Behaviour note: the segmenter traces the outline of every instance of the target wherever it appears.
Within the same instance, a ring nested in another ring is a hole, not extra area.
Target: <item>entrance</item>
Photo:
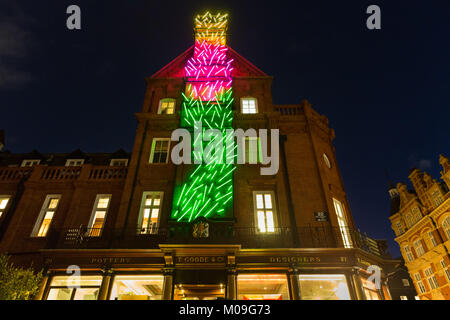
[[[180,284],[176,285],[175,284],[173,300],[210,300],[225,299],[225,286],[222,284],[216,285],[218,284]]]

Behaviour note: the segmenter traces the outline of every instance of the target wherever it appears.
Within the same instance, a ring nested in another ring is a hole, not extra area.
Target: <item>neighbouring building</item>
[[[404,259],[410,275],[413,280],[420,299],[425,300],[450,300],[450,194],[449,190],[450,182],[450,164],[449,159],[441,155],[439,161],[442,168],[441,175],[442,181],[438,181],[425,172],[418,169],[412,169],[409,177],[415,190],[409,190],[405,184],[399,182],[396,187],[392,185],[389,191],[391,202],[390,220]]]
[[[400,262],[394,267],[393,271],[387,274],[387,281],[386,281],[392,300],[418,300],[418,296],[415,287],[403,260],[404,259],[400,258]]]
[[[272,78],[226,45],[227,16],[206,14],[195,19],[195,44],[147,80],[146,93],[141,113],[137,113],[137,131],[131,155],[121,150],[111,154],[90,154],[77,150],[70,154],[13,154],[7,151],[0,152],[0,251],[9,253],[16,263],[44,268],[46,276],[37,299],[115,299],[124,300],[185,299],[303,299],[308,300],[391,299],[386,283],[387,276],[400,261],[390,258],[385,241],[371,239],[358,231],[354,223],[336,159],[333,143],[335,134],[326,117],[317,113],[307,101],[291,105],[273,105],[271,89]],[[275,175],[261,175],[262,159],[259,137],[243,137],[245,164],[174,164],[169,157],[175,144],[170,138],[174,130],[182,127],[191,134],[199,123],[205,128],[214,128],[223,134],[225,129],[280,129],[279,170]],[[380,268],[380,288],[369,280],[373,264]],[[72,275],[79,269],[82,275],[75,284]]]

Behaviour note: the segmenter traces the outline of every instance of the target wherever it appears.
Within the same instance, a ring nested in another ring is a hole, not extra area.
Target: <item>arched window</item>
[[[159,105],[158,114],[174,114],[175,110],[175,106],[176,100],[171,98],[164,98],[166,99],[161,99]]]
[[[254,114],[258,113],[258,110],[257,99],[252,97],[243,97],[245,98],[241,98],[241,110],[242,114]]]

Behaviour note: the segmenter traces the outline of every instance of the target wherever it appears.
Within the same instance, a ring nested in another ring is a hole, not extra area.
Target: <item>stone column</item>
[[[173,290],[173,275],[174,269],[172,268],[165,268],[163,272],[164,272],[164,276],[163,295],[163,300],[172,300]]]
[[[231,267],[227,269],[227,283],[226,294],[227,294],[226,298],[229,300],[237,300],[237,273],[235,268]]]
[[[291,290],[290,295],[291,300],[301,300],[301,295],[298,274],[298,269],[295,267],[291,267],[288,273],[290,288]]]
[[[51,272],[49,271],[47,271],[43,276],[42,280],[39,287],[38,291],[34,297],[33,296],[33,300],[42,300],[44,297],[44,295],[47,285],[49,282],[51,276]]]
[[[359,300],[367,300],[367,299],[364,292],[362,282],[360,277],[359,272],[357,268],[354,268],[353,270],[352,277],[354,286],[355,286],[357,298]]]
[[[98,300],[107,300],[110,287],[112,283],[113,272],[109,269],[105,269],[104,271],[103,269],[103,277],[101,285],[99,292]]]

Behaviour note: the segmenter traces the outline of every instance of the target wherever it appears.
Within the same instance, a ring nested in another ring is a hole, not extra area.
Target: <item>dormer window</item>
[[[128,164],[128,159],[111,159],[110,164],[110,166],[122,167],[126,167]]]
[[[67,159],[66,162],[65,166],[68,167],[78,167],[83,165],[85,160],[83,159]]]
[[[41,160],[36,159],[30,160],[26,159],[28,160],[23,160],[21,164],[21,167],[32,167],[36,165],[39,165]]]
[[[159,105],[158,114],[174,114],[175,110],[175,105],[176,101],[175,99],[167,98],[165,99],[161,99]]]
[[[251,97],[247,97],[245,98],[241,98],[241,110],[242,114],[254,114],[258,113],[257,100],[256,98]]]

